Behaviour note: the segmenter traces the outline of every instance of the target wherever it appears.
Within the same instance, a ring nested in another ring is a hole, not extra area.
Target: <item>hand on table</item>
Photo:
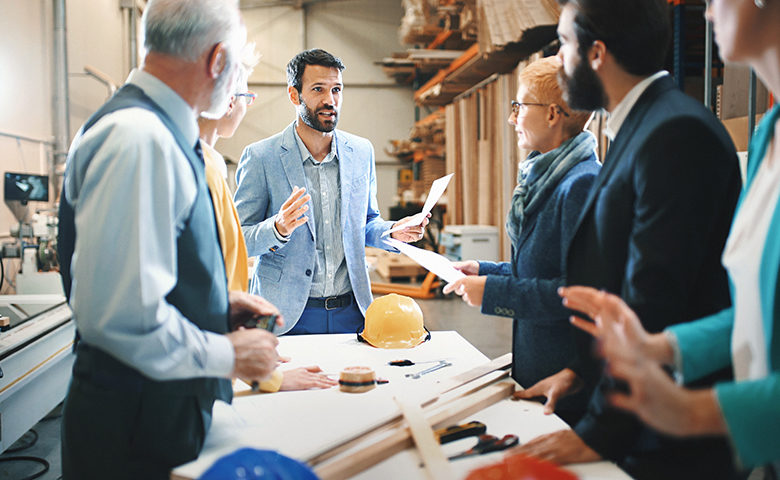
[[[460,279],[454,282],[447,284],[442,291],[443,291],[444,295],[454,291],[457,295],[459,295],[471,306],[481,306],[483,301],[484,292],[487,276],[476,276],[472,275]]]
[[[429,222],[431,216],[430,212],[423,220],[421,224],[417,225],[408,226],[399,231],[391,232],[390,237],[405,243],[416,242],[422,239],[424,234],[425,229]],[[412,217],[405,217],[394,223],[392,227],[394,227],[410,219]]]
[[[302,390],[313,389],[321,389],[330,388],[338,384],[338,382],[321,373],[322,371],[319,366],[310,366],[292,369],[283,372],[282,383],[280,387],[280,391]]]
[[[466,261],[462,261],[452,262],[452,266],[457,270],[468,276],[475,275],[479,275],[479,265],[478,261],[474,260],[468,260]]]
[[[579,436],[572,429],[567,429],[539,436],[529,442],[508,451],[507,454],[515,454],[520,453],[532,456],[558,464],[563,465],[574,463],[580,463],[593,462],[602,460],[601,456],[585,444]]]
[[[285,237],[289,236],[295,229],[307,222],[308,217],[303,214],[310,208],[306,204],[312,197],[308,194],[304,195],[306,191],[305,188],[296,187],[294,187],[291,195],[282,205],[275,219],[275,226],[279,234]]]
[[[546,401],[544,405],[544,412],[546,415],[553,414],[558,400],[568,395],[574,394],[582,388],[582,380],[572,369],[566,368],[559,372],[543,379],[527,389],[516,391],[513,395],[513,399],[526,399],[528,400],[540,397],[546,397]]]

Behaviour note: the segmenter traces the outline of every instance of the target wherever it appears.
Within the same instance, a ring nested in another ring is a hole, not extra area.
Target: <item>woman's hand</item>
[[[458,295],[462,297],[465,302],[472,306],[481,306],[483,301],[484,292],[487,276],[468,276],[448,284],[443,288],[442,293],[447,294],[454,291]]]
[[[463,273],[468,276],[475,275],[479,275],[479,265],[478,261],[474,260],[468,260],[466,261],[462,261],[452,262],[452,266]]]
[[[629,384],[630,393],[612,393],[607,396],[608,401],[615,406],[635,413],[646,423],[659,431],[678,436],[725,434],[727,430],[725,422],[713,389],[695,390],[686,389],[676,384],[659,364],[645,358],[625,345],[610,344],[610,349],[604,349],[610,375],[625,381]]]
[[[587,287],[559,288],[559,293],[564,299],[564,306],[585,313],[593,319],[594,323],[572,316],[571,323],[599,339],[602,354],[606,360],[609,374],[628,383],[629,393],[610,393],[607,398],[612,405],[635,413],[646,423],[652,427],[669,434],[681,436],[722,434],[726,433],[726,426],[713,389],[692,391],[678,386],[660,366],[673,362],[673,351],[665,334],[650,335],[645,331],[636,315],[619,297]]]
[[[283,372],[282,382],[280,387],[280,391],[302,390],[315,389],[323,389],[330,388],[338,384],[338,382],[321,373],[322,371],[319,366],[310,366],[306,367],[302,367],[289,370]]]
[[[617,296],[588,287],[575,286],[571,287],[561,287],[558,291],[559,295],[563,297],[563,305],[573,310],[584,313],[591,318],[593,323],[573,315],[570,319],[572,324],[590,334],[601,342],[602,348],[606,348],[607,337],[617,342],[623,343],[629,348],[648,358],[663,364],[672,364],[674,360],[674,353],[665,334],[650,334],[646,332],[636,314]]]

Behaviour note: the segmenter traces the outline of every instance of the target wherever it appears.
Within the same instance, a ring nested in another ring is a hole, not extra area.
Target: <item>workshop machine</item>
[[[5,172],[5,203],[14,214],[19,223],[10,229],[13,241],[3,243],[0,252],[3,258],[21,258],[21,265],[12,284],[10,273],[0,259],[0,290],[9,285],[15,286],[16,295],[0,295],[0,452],[4,451],[63,400],[70,380],[73,359],[72,348],[76,328],[62,289],[56,255],[56,214],[54,210],[39,210],[29,217],[28,202],[48,202],[48,176]]]

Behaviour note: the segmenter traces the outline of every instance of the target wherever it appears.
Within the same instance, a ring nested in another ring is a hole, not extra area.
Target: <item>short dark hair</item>
[[[342,60],[321,49],[311,49],[302,52],[293,57],[286,67],[288,86],[294,86],[300,93],[302,90],[302,76],[307,65],[317,65],[339,69],[339,71],[343,71],[345,67]]]
[[[557,0],[562,7],[570,3],[575,7],[574,28],[579,46],[579,52],[583,56],[596,40],[602,41],[621,67],[629,73],[635,75],[651,75],[664,67],[671,36],[671,27],[667,0]]]

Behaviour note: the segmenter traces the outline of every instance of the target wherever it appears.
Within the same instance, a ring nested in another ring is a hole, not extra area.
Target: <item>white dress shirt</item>
[[[732,331],[731,348],[735,381],[753,380],[764,378],[769,374],[768,356],[761,304],[759,278],[765,244],[774,209],[769,207],[777,204],[780,193],[780,164],[771,155],[767,155],[760,165],[733,223],[732,229],[723,252],[722,262],[728,271],[734,285],[734,323]]]
[[[233,368],[234,356],[232,345],[224,335],[203,331],[192,323],[164,298],[175,286],[177,279],[177,237],[194,204],[196,185],[192,168],[172,134],[154,113],[142,108],[128,108],[105,115],[82,136],[75,138],[68,157],[65,191],[75,211],[76,240],[72,263],[71,304],[80,336],[87,344],[98,347],[151,378],[160,380],[199,377],[227,377]],[[198,138],[198,128],[194,111],[177,93],[151,74],[136,70],[129,75],[128,82],[138,86],[165,111],[193,146]]]
[[[610,140],[613,141],[631,110],[644,92],[654,81],[664,76],[669,75],[668,71],[662,70],[644,79],[632,88],[609,114],[605,128],[605,133]]]

